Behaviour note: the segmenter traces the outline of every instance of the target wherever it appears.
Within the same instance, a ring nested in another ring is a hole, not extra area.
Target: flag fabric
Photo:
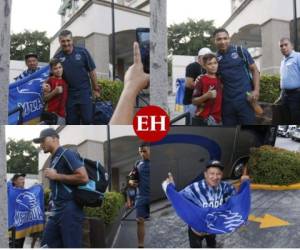
[[[15,228],[16,232],[16,239],[24,238],[32,233],[42,232],[44,228],[45,219],[44,208],[44,196],[43,189],[41,185],[35,185],[27,189],[15,188],[10,181],[8,184],[8,229]]]
[[[177,90],[176,91],[175,112],[183,112],[184,110],[184,103],[183,105],[185,90],[185,79],[183,78],[178,78],[176,81]]]
[[[250,205],[251,201],[250,192],[250,181],[247,180],[242,183],[237,194],[229,198],[229,200],[221,206],[217,208],[213,208],[207,207],[205,208],[198,206],[184,197],[181,193],[177,192],[173,184],[169,184],[166,188],[166,194],[177,214],[185,223],[198,232],[202,232],[212,234],[218,234],[231,233],[246,223],[250,212]]]
[[[49,77],[49,66],[45,66],[36,72],[28,76],[9,85],[9,93],[8,108],[9,112],[15,109],[19,106],[23,106],[23,122],[29,122],[34,119],[39,118],[44,108],[42,94],[42,85],[45,80]],[[18,113],[8,116],[8,125],[16,125],[18,122]]]

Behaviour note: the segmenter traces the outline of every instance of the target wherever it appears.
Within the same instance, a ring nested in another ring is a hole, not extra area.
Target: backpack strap
[[[51,168],[55,169],[56,166],[60,160],[64,155],[64,153],[69,149],[64,149],[63,151],[59,156],[57,160],[53,166]],[[62,186],[70,193],[72,193],[72,190],[65,184],[61,182]],[[67,160],[67,164],[71,170],[71,168],[69,165],[69,163]],[[56,189],[57,191],[57,186]]]
[[[58,158],[54,164],[51,168],[55,169],[56,166],[59,161],[62,157],[64,153],[65,153],[67,149],[64,149],[62,153],[60,154]]]
[[[252,73],[249,70],[249,62],[243,51],[243,47],[241,46],[236,46],[236,50],[239,56],[243,61],[244,63],[244,67],[247,74],[251,82],[253,81]]]

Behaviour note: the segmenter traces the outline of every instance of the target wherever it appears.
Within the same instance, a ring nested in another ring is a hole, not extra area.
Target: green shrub
[[[103,101],[111,101],[114,107],[117,105],[119,99],[123,89],[124,84],[120,81],[114,81],[103,79],[99,79],[98,82],[101,88],[101,95],[99,99]]]
[[[93,208],[84,208],[85,214],[88,217],[94,217],[103,219],[106,224],[111,224],[116,218],[117,217],[120,210],[124,205],[125,201],[123,195],[119,193],[115,192],[106,192],[105,195],[102,206],[101,207]]]
[[[270,103],[274,103],[276,100],[280,95],[280,76],[278,75],[263,75],[261,76],[260,85],[260,101]]]
[[[253,179],[254,183],[264,184],[283,185],[288,185],[298,183],[300,182],[300,153],[288,151],[284,149],[281,149],[270,146],[263,146],[259,148],[253,148],[250,150],[249,169],[250,174]]]

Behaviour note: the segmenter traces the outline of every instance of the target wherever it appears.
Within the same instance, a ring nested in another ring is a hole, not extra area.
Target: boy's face
[[[230,39],[227,33],[225,32],[220,32],[216,34],[215,39],[215,44],[218,49],[219,50],[224,52],[227,51],[228,48],[230,44]]]
[[[216,74],[218,70],[218,63],[216,59],[217,58],[212,58],[212,59],[207,61],[204,66],[204,67],[208,73],[212,74]]]
[[[63,73],[63,68],[61,64],[62,63],[59,63],[55,65],[52,67],[52,72],[55,77],[62,77]]]
[[[210,167],[204,172],[205,180],[208,185],[208,186],[213,187],[217,187],[220,183],[222,179],[223,175],[223,173],[219,168],[215,167]]]

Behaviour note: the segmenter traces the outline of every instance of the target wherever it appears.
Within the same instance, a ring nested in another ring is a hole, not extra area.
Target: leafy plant
[[[168,31],[168,45],[169,51],[176,55],[189,55],[196,56],[200,48],[207,47],[214,49],[214,45],[211,38],[213,33],[216,28],[214,26],[213,21],[209,21],[201,20],[197,21],[190,19],[186,22],[175,24],[169,26]]]
[[[105,224],[109,224],[113,223],[116,218],[117,217],[120,210],[124,205],[125,201],[123,195],[119,193],[115,192],[106,192],[105,195],[102,206],[101,207],[93,208],[87,208],[89,207],[84,208],[85,213],[87,217],[93,217],[100,218],[104,220]]]
[[[46,36],[46,32],[41,32],[37,31],[31,32],[27,30],[24,30],[26,31],[20,33],[14,34],[11,35],[10,52],[11,60],[21,60],[23,61],[26,54],[31,53],[36,53],[38,56],[39,61],[43,62],[47,62],[49,61],[50,51],[50,39]]]
[[[284,149],[280,149],[275,147],[269,146],[263,146],[259,148],[252,148],[250,151],[249,168],[249,172],[255,183],[264,184],[285,185],[294,184],[300,182],[300,153],[296,152],[292,152]]]
[[[117,105],[119,99],[123,89],[124,84],[120,81],[114,81],[103,79],[99,79],[98,82],[101,88],[101,95],[99,99],[103,101],[111,101],[114,107]]]
[[[278,75],[263,75],[261,76],[260,85],[260,101],[270,103],[274,103],[276,100],[280,95],[280,76]]]

